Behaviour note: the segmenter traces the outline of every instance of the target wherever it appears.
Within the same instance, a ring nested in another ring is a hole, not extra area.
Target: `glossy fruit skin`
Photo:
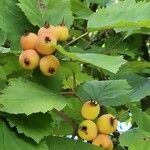
[[[32,33],[28,33],[24,35],[23,35],[20,40],[20,44],[22,49],[25,50],[31,49],[35,49],[35,45],[38,37],[37,36],[36,34]]]
[[[58,35],[58,41],[64,41],[68,39],[69,37],[69,32],[67,27],[62,25],[63,26],[59,25],[61,26],[56,26],[57,31]]]
[[[85,120],[83,121],[82,121],[78,128],[78,134],[81,138],[85,140],[90,141],[94,139],[95,139],[96,135],[97,137],[98,130],[96,125],[93,121],[89,120]]]
[[[58,39],[58,34],[57,30],[55,26],[49,25],[51,26],[45,27],[41,27],[38,32],[38,36],[41,36],[43,34],[48,34],[53,35],[56,39],[57,41]]]
[[[45,57],[41,58],[40,63],[40,69],[43,74],[47,76],[51,76],[52,75],[58,70],[59,66],[59,61],[56,57],[52,55],[47,55],[49,56],[43,56]]]
[[[22,52],[19,57],[19,62],[20,64],[24,69],[31,70],[35,69],[39,64],[40,60],[40,58],[38,54],[35,50],[31,49],[23,51]]]
[[[100,112],[100,105],[95,101],[88,101],[84,103],[81,109],[81,113],[84,118],[89,120],[93,120],[98,117],[98,116]]]
[[[109,136],[105,134],[99,134],[92,142],[92,144],[98,146],[99,147],[103,147],[104,150],[112,150],[113,148],[113,143]]]
[[[118,123],[117,119],[112,115],[110,114],[107,114],[100,116],[97,121],[97,126],[99,130],[99,132],[106,134],[109,134],[115,132],[117,128]]]
[[[55,46],[57,45],[57,41],[55,37],[51,34],[45,33],[47,34],[43,33],[42,35],[38,37],[36,44],[36,50],[40,53],[44,55],[48,55],[52,54],[55,50]]]

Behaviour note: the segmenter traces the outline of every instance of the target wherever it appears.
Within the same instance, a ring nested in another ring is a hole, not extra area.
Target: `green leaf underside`
[[[149,28],[150,26],[150,2],[140,2],[136,3],[135,0],[124,0],[126,1],[119,2],[115,5],[111,5],[106,8],[103,8],[101,9],[97,12],[90,16],[88,23],[88,28],[91,30],[105,29],[118,28],[124,28],[129,29],[135,27],[135,28],[140,27],[145,27]]]
[[[85,101],[90,100],[95,100],[99,102],[100,102],[101,105],[110,106],[115,106],[124,104],[130,101],[129,95],[130,91],[130,87],[126,80],[114,80],[102,81],[92,80],[94,81],[90,81],[86,82],[77,89],[77,94],[81,99]]]
[[[82,142],[83,141],[75,140],[67,139],[59,137],[49,136],[51,137],[49,137],[46,139],[49,150],[67,150],[65,149],[70,150],[80,150],[78,149],[85,150],[103,150],[99,147],[97,147],[91,144]]]
[[[150,141],[149,143],[150,137],[150,133],[148,132],[142,131],[144,130],[135,129],[134,130],[130,130],[122,134],[121,134],[119,139],[120,143],[122,146],[126,146],[129,147],[129,150],[149,150],[150,146]]]
[[[51,114],[45,113],[47,114],[39,113],[35,113],[37,114],[32,114],[28,116],[24,115],[5,115],[7,119],[8,120],[11,127],[16,127],[18,132],[18,133],[22,133],[28,137],[32,138],[33,139],[38,143],[46,136],[50,135],[51,130],[53,130],[51,126],[52,119],[50,115]]]
[[[43,142],[37,145],[37,144],[30,142],[29,141],[24,139],[11,130],[6,124],[7,123],[3,122],[0,118],[0,150],[48,150],[46,144]]]
[[[0,102],[2,106],[0,110],[4,112],[16,114],[24,113],[28,115],[33,113],[42,112],[44,113],[53,109],[54,108],[58,110],[59,110],[63,109],[66,105],[66,102],[64,97],[53,93],[49,90],[48,89],[26,80],[16,79],[17,80],[13,79],[15,80],[10,80],[9,86],[1,92],[3,93],[0,97]]]
[[[109,56],[101,54],[88,53],[84,54],[78,53],[71,53],[66,51],[59,45],[58,44],[57,49],[66,56],[74,60],[76,60],[82,62],[91,64],[97,67],[98,67],[111,71],[109,72],[118,73],[116,72],[120,69],[118,68],[125,63],[127,62],[121,57],[123,56]]]
[[[128,105],[128,107],[130,110],[132,114],[133,121],[136,122],[139,128],[148,132],[150,132],[150,116],[144,112],[143,112],[138,108],[137,107],[137,106],[132,105]]]
[[[145,78],[141,76],[135,75],[130,75],[130,77],[129,75],[127,79],[129,83],[133,88],[133,91],[131,92],[131,96],[130,96],[133,102],[134,101],[139,101],[143,98],[149,95],[150,95],[150,79]]]

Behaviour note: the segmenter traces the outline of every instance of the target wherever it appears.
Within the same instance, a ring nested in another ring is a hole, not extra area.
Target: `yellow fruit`
[[[100,112],[100,105],[95,101],[88,101],[84,103],[81,109],[81,113],[84,118],[86,119],[93,120],[97,117],[98,117],[98,116]]]
[[[40,69],[44,75],[49,76],[53,75],[58,69],[59,67],[59,61],[56,57],[52,55],[47,55],[49,56],[43,56],[45,57],[41,58],[40,63]]]
[[[90,120],[85,120],[79,125],[78,130],[78,135],[83,139],[89,141],[93,140],[97,135],[98,132],[96,124],[92,121]]]
[[[55,37],[53,35],[46,33],[45,34],[43,33],[42,35],[38,37],[36,44],[36,50],[40,53],[46,55],[52,54],[55,50],[55,46],[57,45],[57,41]]]
[[[56,28],[58,35],[58,40],[60,41],[64,41],[68,39],[69,37],[69,32],[67,27],[63,25],[58,25],[60,26],[56,26]]]
[[[25,69],[30,70],[35,69],[39,64],[40,58],[38,54],[35,50],[31,49],[24,51],[20,54],[19,58],[19,62],[21,66]]]
[[[20,44],[22,49],[25,50],[31,49],[35,49],[35,45],[37,40],[37,35],[33,33],[28,33],[24,35],[23,35],[20,40]]]
[[[117,120],[113,115],[109,114],[104,114],[106,115],[102,115],[102,116],[98,118],[97,122],[97,126],[100,132],[105,134],[109,134],[115,132],[117,128],[118,122]]]
[[[105,150],[112,150],[113,148],[113,143],[109,136],[105,134],[99,134],[92,142],[92,144],[97,146],[100,147],[101,147]]]

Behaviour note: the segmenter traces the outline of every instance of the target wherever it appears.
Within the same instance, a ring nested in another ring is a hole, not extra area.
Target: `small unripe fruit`
[[[56,26],[57,31],[58,35],[58,40],[60,41],[64,41],[68,39],[69,37],[69,32],[67,27],[63,25],[59,25],[61,26]]]
[[[45,57],[41,58],[40,63],[40,69],[44,75],[49,76],[53,75],[58,69],[59,67],[59,61],[56,57],[52,55],[47,55],[49,56],[43,56]]]
[[[37,40],[37,35],[33,33],[28,33],[24,35],[23,35],[20,40],[20,44],[22,49],[25,50],[31,49],[35,49],[35,45]]]
[[[86,119],[93,120],[97,117],[98,117],[98,116],[100,112],[100,108],[99,104],[95,101],[88,101],[84,103],[81,109],[81,113],[84,118]]]
[[[40,58],[38,54],[35,50],[30,49],[25,51],[24,51],[20,54],[19,58],[19,62],[20,64],[24,69],[31,70],[35,69],[39,64]]]
[[[45,33],[47,34],[42,34],[42,35],[38,37],[36,44],[36,50],[40,53],[46,55],[52,54],[55,50],[55,46],[57,45],[57,41],[55,37],[51,34]]]
[[[49,25],[50,24],[46,22],[44,26],[40,28],[38,32],[38,36],[41,36],[43,34],[50,34],[51,35],[52,34],[56,39],[57,41],[58,39],[58,35],[57,30],[55,26]]]
[[[90,120],[85,120],[79,125],[78,130],[78,134],[81,138],[85,140],[90,141],[94,139],[96,138],[94,137],[96,137],[98,132],[96,124],[92,121]]]
[[[117,120],[113,115],[109,114],[104,114],[106,115],[102,115],[102,116],[98,118],[97,122],[97,126],[100,132],[105,134],[109,134],[115,132],[117,128],[118,122]]]
[[[113,148],[113,143],[109,136],[105,134],[99,134],[92,142],[92,144],[97,146],[100,147],[101,147],[105,150],[112,150]]]

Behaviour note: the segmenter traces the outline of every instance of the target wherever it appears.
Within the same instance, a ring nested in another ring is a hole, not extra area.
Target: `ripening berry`
[[[92,142],[92,144],[97,146],[100,147],[101,147],[105,150],[112,150],[113,148],[113,143],[110,137],[108,136],[110,135],[103,134],[99,134]]]
[[[57,44],[57,42],[56,38],[52,35],[47,33],[45,34],[43,33],[42,35],[38,37],[36,44],[36,50],[40,53],[44,55],[48,55],[52,54],[55,50],[57,48],[55,48]]]
[[[33,33],[27,33],[23,35],[20,40],[20,44],[22,49],[25,50],[31,49],[35,49],[35,45],[37,40],[37,35]]]
[[[112,115],[110,114],[107,114],[100,116],[97,121],[97,126],[99,130],[99,132],[106,134],[109,134],[115,132],[117,128],[118,123],[117,119]]]
[[[86,119],[93,120],[97,117],[98,117],[98,116],[100,112],[100,105],[95,101],[88,101],[84,103],[81,109],[81,113],[84,118]]]
[[[44,75],[49,76],[53,75],[58,69],[59,67],[59,61],[56,57],[52,55],[47,55],[49,56],[43,56],[45,57],[41,58],[40,63],[40,69]]]
[[[85,120],[82,122],[81,123],[78,128],[78,134],[81,138],[85,140],[90,141],[94,139],[95,139],[96,135],[97,137],[98,130],[96,125],[93,121],[89,120]]]
[[[57,41],[58,39],[58,35],[57,30],[55,26],[49,25],[50,24],[46,22],[44,26],[40,28],[38,32],[38,36],[41,36],[43,34],[48,34],[53,35],[56,39]]]
[[[20,64],[24,69],[31,70],[35,69],[39,64],[40,58],[38,54],[35,50],[31,49],[25,51],[24,52],[23,50],[19,57],[19,62]]]
[[[56,26],[56,28],[58,35],[58,41],[64,41],[68,39],[69,37],[69,31],[67,27],[63,25],[58,25],[60,26]]]

